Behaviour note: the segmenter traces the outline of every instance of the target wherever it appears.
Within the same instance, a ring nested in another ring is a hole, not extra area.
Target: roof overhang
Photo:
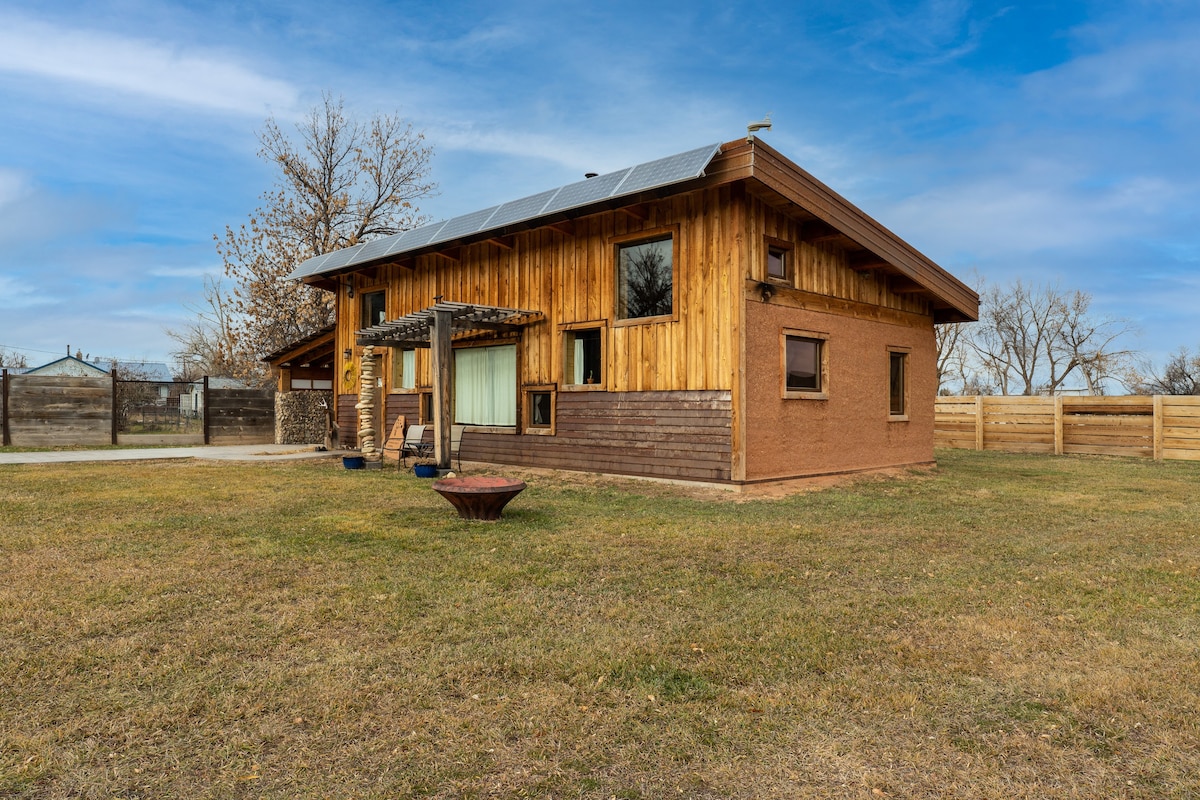
[[[543,319],[543,312],[450,302],[440,302],[435,305],[394,320],[387,321],[355,332],[355,341],[358,346],[381,346],[407,348],[429,347],[434,319],[438,312],[448,313],[451,324],[451,335],[458,338],[483,332],[514,332],[527,325]]]
[[[305,364],[326,357],[331,357],[334,349],[335,326],[330,325],[307,336],[299,339],[265,356],[260,360],[269,364],[274,367],[288,367],[294,364]]]

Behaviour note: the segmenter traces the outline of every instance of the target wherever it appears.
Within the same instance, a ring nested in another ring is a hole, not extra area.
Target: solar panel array
[[[424,247],[504,228],[551,214],[566,212],[606,200],[618,198],[700,177],[721,148],[718,143],[574,183],[510,202],[312,258],[299,265],[288,277],[294,279],[333,272],[346,267],[369,262],[388,256],[397,256]]]

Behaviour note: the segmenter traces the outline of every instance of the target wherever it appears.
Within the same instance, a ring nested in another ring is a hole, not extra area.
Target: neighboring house
[[[408,422],[433,422],[444,461],[450,421],[468,425],[461,456],[467,460],[739,484],[932,463],[936,323],[976,320],[978,294],[762,141],[748,139],[704,147],[310,259],[290,276],[335,293],[337,322],[333,344],[338,421],[345,444],[353,444],[363,348],[373,347],[383,408],[373,416],[384,432],[401,413]]]
[[[26,375],[85,377],[104,377],[109,374],[109,370],[76,357],[68,355],[43,365],[21,371]]]

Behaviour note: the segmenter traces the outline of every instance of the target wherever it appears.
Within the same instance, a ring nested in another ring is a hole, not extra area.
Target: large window
[[[593,328],[567,331],[564,337],[564,383],[572,385],[601,385],[603,381],[602,367],[603,361],[602,332],[601,328]]]
[[[617,249],[617,317],[621,319],[629,319],[669,315],[673,312],[673,237],[668,235],[655,239],[619,245]]]
[[[386,313],[385,292],[381,291],[368,292],[361,295],[361,312],[360,323],[362,328],[370,327],[386,321]]]
[[[785,334],[783,359],[784,365],[784,397],[824,397],[826,389],[825,365],[826,351],[826,342],[822,337],[792,334]]]
[[[517,362],[515,345],[496,346],[455,349],[454,355],[455,390],[454,395],[454,422],[461,424],[495,426],[515,426],[517,422]]]

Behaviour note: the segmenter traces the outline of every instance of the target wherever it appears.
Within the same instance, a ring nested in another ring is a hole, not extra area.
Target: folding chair
[[[400,451],[401,458],[404,466],[407,466],[407,456],[411,455],[416,458],[420,458],[426,455],[428,448],[423,442],[424,435],[427,425],[413,425],[408,428],[402,445]]]

